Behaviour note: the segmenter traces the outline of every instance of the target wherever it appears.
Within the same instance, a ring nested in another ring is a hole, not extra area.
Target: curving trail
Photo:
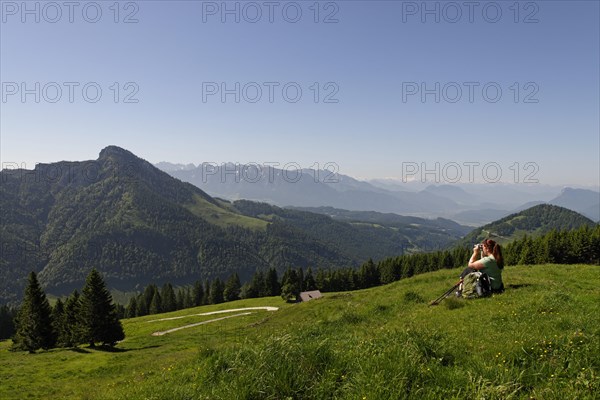
[[[183,316],[172,317],[153,320],[146,322],[153,322],[173,320],[190,317],[191,316],[203,316],[234,312],[252,310],[257,310],[276,311],[280,308],[276,307],[272,307],[266,306],[264,307],[251,307],[234,309],[222,310],[204,313],[194,314],[190,314]],[[202,325],[231,318],[248,315],[252,314],[252,312],[245,312],[237,314],[214,319],[191,324],[185,325],[180,327],[174,328],[164,331],[159,331],[152,333],[152,336],[160,336],[177,331]]]
[[[280,307],[273,307],[265,306],[263,307],[251,307],[232,309],[221,310],[203,313],[195,314],[190,314],[182,316],[172,317],[159,319],[148,321],[148,323],[153,322],[172,320],[180,319],[185,318],[192,316],[204,316],[241,311],[256,310],[277,311]]]

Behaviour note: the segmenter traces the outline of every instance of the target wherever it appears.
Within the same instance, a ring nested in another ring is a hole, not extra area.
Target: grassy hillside
[[[113,353],[89,348],[54,350],[33,355],[8,352],[9,342],[0,342],[0,399],[42,398],[127,399],[304,399],[308,398],[377,399],[415,398],[422,399],[456,398],[591,399],[600,389],[600,281],[597,266],[577,265],[541,265],[532,267],[518,266],[505,268],[506,293],[491,298],[467,301],[450,299],[436,307],[428,307],[427,302],[435,298],[454,283],[459,270],[444,270],[418,276],[381,287],[348,293],[326,294],[323,299],[296,305],[284,304],[280,298],[254,299],[123,321],[127,337]],[[154,332],[221,316],[192,316],[164,321],[153,320],[223,309],[250,306],[278,306],[279,311],[261,311],[159,336],[150,336]]]
[[[194,196],[193,202],[185,206],[186,208],[198,217],[202,218],[210,223],[221,227],[236,226],[240,226],[248,229],[265,231],[268,224],[268,222],[257,218],[254,218],[239,214],[229,209],[231,205],[223,201],[217,201],[217,205],[204,199],[200,196]]]

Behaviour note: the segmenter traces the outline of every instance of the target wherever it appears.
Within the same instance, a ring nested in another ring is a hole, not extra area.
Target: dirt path
[[[257,310],[276,311],[280,308],[276,307],[251,307],[234,309],[222,310],[204,313],[196,314],[191,314],[183,316],[165,318],[149,321],[146,322],[152,322],[174,320],[188,317],[193,316],[202,316],[211,315],[234,312],[252,310]],[[252,312],[244,312],[238,314],[227,316],[191,324],[186,325],[179,327],[170,329],[163,331],[159,331],[152,333],[152,336],[160,336],[177,331],[202,325],[231,318],[253,314]]]
[[[152,336],[160,336],[177,331],[184,329],[195,327],[197,326],[214,322],[231,318],[252,314],[252,312],[245,312],[247,313],[242,313],[223,317],[192,324],[170,329],[165,331],[159,331],[152,333]]]
[[[172,317],[159,319],[148,321],[148,323],[153,322],[172,320],[180,319],[185,318],[192,316],[205,316],[218,314],[225,313],[236,312],[240,311],[257,310],[276,311],[280,308],[276,307],[272,307],[266,306],[264,307],[250,307],[233,309],[221,310],[210,312],[195,314],[190,314],[182,316]]]

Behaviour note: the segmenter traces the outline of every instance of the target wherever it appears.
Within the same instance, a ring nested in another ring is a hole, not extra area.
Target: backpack
[[[463,281],[459,287],[457,294],[458,296],[463,297],[469,299],[481,297],[489,297],[492,293],[491,282],[489,276],[485,273],[484,273],[478,271],[470,273],[464,277]]]

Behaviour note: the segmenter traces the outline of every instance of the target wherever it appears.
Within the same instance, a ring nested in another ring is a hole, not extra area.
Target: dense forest
[[[280,296],[287,301],[295,301],[301,291],[318,289],[324,292],[357,290],[389,283],[415,275],[446,268],[457,268],[465,265],[472,251],[472,247],[458,247],[448,250],[386,258],[376,263],[370,259],[358,268],[316,269],[288,268],[280,279],[275,268],[256,271],[249,281],[242,284],[237,273],[232,273],[225,282],[218,278],[213,280],[197,281],[192,285],[176,288],[169,282],[160,288],[154,284],[149,285],[139,294],[131,298],[126,306],[115,305],[114,312],[120,318],[128,318],[171,311],[203,305],[214,304],[245,298]],[[537,237],[526,236],[504,246],[503,253],[506,265],[528,265],[552,263],[565,264],[583,263],[600,265],[600,224],[593,227],[585,225],[577,229],[553,231]],[[76,291],[63,301],[59,299],[54,307],[53,315],[63,315],[64,326],[78,326],[77,310],[80,303],[80,294]],[[15,332],[14,320],[19,310],[3,305],[0,309],[0,339],[10,338]],[[63,346],[84,343],[75,328],[75,333],[61,334],[55,343]],[[58,333],[65,328],[56,328]]]
[[[204,282],[196,281],[192,287],[183,287],[176,291],[171,284],[164,284],[161,290],[155,285],[150,285],[140,294],[131,299],[124,312],[125,317],[132,317],[209,304],[213,304],[245,298],[251,298],[281,295],[287,301],[294,301],[301,291],[318,289],[324,292],[357,290],[389,283],[415,275],[446,268],[449,269],[464,266],[471,255],[472,247],[457,247],[453,249],[420,254],[406,255],[384,259],[376,263],[370,259],[358,268],[319,269],[288,268],[280,280],[275,269],[264,271],[257,271],[249,281],[241,285],[237,274],[232,274],[225,283],[218,279]],[[592,228],[585,225],[578,229],[557,231],[553,230],[544,235],[533,238],[528,236],[510,243],[502,249],[506,265],[527,265],[551,263],[569,264],[582,263],[600,265],[600,224]]]

